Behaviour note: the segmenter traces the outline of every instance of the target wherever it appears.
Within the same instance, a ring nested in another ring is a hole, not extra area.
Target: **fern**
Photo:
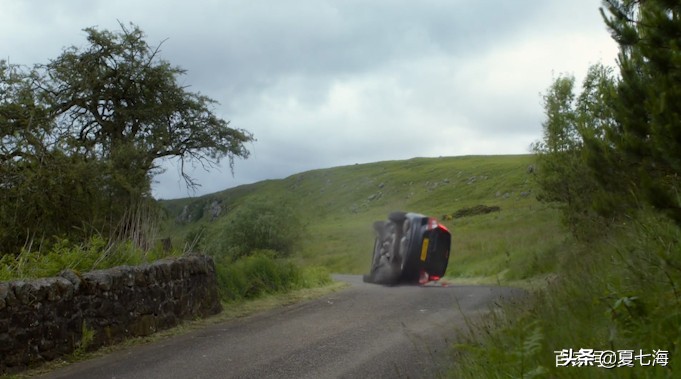
[[[514,366],[518,367],[519,373],[518,378],[533,378],[541,376],[547,372],[543,366],[538,365],[528,371],[528,366],[531,366],[533,360],[537,360],[537,357],[541,351],[544,338],[543,330],[536,320],[521,327],[520,336],[520,345],[518,350],[511,352],[515,359]]]
[[[548,370],[539,363],[545,336],[542,328],[538,321],[528,321],[526,317],[512,323],[502,317],[493,319],[493,333],[485,335],[488,337],[483,339],[484,343],[476,342],[480,336],[471,335],[471,342],[457,345],[456,349],[465,354],[461,357],[464,362],[459,367],[458,375],[472,378],[485,377],[495,377],[528,379],[541,377],[547,374]],[[488,331],[489,325],[474,326],[478,333]]]

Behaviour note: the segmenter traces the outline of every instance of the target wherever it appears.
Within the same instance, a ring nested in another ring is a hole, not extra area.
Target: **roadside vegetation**
[[[232,168],[235,159],[249,157],[245,144],[254,140],[248,131],[234,128],[213,113],[214,100],[200,94],[187,91],[187,87],[179,83],[184,70],[160,58],[160,46],[149,46],[142,31],[134,25],[120,24],[121,30],[116,32],[94,28],[85,29],[87,44],[83,47],[69,47],[48,63],[27,67],[0,60],[0,255],[0,281],[53,276],[65,269],[87,271],[121,265],[134,265],[198,250],[203,234],[197,229],[189,243],[174,245],[170,239],[161,237],[159,228],[167,213],[151,195],[151,185],[163,159],[177,159],[183,169],[185,163],[211,167],[226,158]],[[223,300],[238,301],[300,288],[320,286],[330,283],[329,272],[313,267],[302,268],[287,258],[299,233],[294,217],[280,223],[287,209],[255,202],[230,218],[229,233],[211,232],[207,248],[216,261]],[[182,174],[189,188],[199,185],[182,169]]]
[[[552,253],[556,274],[543,289],[537,290],[525,306],[510,308],[474,328],[470,336],[458,346],[453,377],[462,378],[542,377],[553,378],[611,377],[616,378],[678,378],[681,359],[681,247],[681,198],[679,192],[681,165],[681,20],[681,7],[678,2],[656,0],[643,2],[610,0],[604,2],[603,18],[620,48],[617,69],[597,64],[591,67],[579,91],[572,76],[557,77],[544,96],[546,117],[543,139],[534,146],[537,164],[536,175],[540,200],[558,207],[571,242]],[[615,353],[608,358],[598,358],[602,351]]]

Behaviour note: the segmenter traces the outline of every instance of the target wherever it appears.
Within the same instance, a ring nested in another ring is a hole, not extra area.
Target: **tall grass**
[[[17,254],[5,254],[0,257],[0,281],[54,276],[63,270],[68,269],[82,272],[122,265],[136,265],[156,260],[171,255],[178,255],[183,252],[176,250],[168,250],[162,245],[158,235],[159,219],[158,208],[147,203],[142,203],[130,208],[123,217],[110,231],[106,236],[96,231],[91,231],[90,237],[83,241],[73,241],[66,237],[52,237],[49,242],[29,240]]]
[[[473,333],[459,347],[456,357],[458,364],[451,376],[459,378],[545,377],[554,378],[638,378],[679,377],[678,362],[681,362],[681,299],[681,257],[679,245],[681,234],[677,227],[666,220],[647,214],[643,214],[634,221],[620,225],[602,240],[584,245],[572,244],[573,248],[563,250],[557,258],[559,262],[558,277],[545,289],[537,291],[525,307],[507,307],[503,315],[495,314],[493,319],[475,327]],[[635,362],[634,367],[623,367],[611,369],[592,367],[556,367],[556,351],[571,348],[575,350],[586,349],[651,353],[655,350],[669,351],[669,365],[642,366]],[[519,354],[526,350],[523,342],[536,337],[541,334],[541,342],[532,354],[523,356],[524,367],[538,370],[518,370]]]
[[[73,243],[66,239],[62,239],[44,251],[25,248],[17,255],[5,255],[0,258],[0,281],[7,281],[17,279],[37,278],[55,276],[63,270],[68,269],[83,272],[123,265],[137,265],[153,261],[171,255],[179,255],[178,251],[165,251],[158,245],[151,249],[145,250],[135,247],[132,242],[126,241],[113,244],[98,236],[94,236],[84,243]]]
[[[218,277],[219,289],[222,300],[228,302],[235,302],[257,298],[269,294],[284,293],[295,289],[319,287],[331,283],[330,275],[325,269],[318,267],[308,267],[302,268],[289,260],[276,257],[277,253],[265,250],[260,250],[234,261],[228,260],[218,260],[216,267]]]
[[[471,217],[466,217],[445,222],[453,234],[451,255],[447,276],[451,278],[474,278],[481,282],[506,284],[548,275],[556,270],[558,261],[556,257],[561,249],[570,242],[565,231],[560,222],[558,210],[544,204],[540,204],[533,199],[527,199],[502,208],[501,212]]]

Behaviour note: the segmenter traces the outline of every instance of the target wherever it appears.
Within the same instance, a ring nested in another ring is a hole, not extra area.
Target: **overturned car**
[[[386,221],[376,221],[373,225],[376,235],[370,273],[364,276],[364,282],[392,285],[402,283],[417,283],[424,284],[431,281],[437,281],[445,274],[449,258],[451,242],[451,235],[448,229],[434,218],[415,213],[405,212],[391,212]]]

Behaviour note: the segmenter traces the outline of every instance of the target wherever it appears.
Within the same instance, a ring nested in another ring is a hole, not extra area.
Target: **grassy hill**
[[[452,256],[448,272],[448,277],[473,278],[477,281],[514,281],[551,272],[555,261],[551,254],[566,240],[557,211],[537,201],[532,176],[528,169],[533,162],[530,155],[516,156],[476,156],[429,158],[417,158],[401,161],[390,161],[315,170],[296,174],[282,180],[269,180],[237,187],[201,197],[161,201],[168,215],[164,233],[173,237],[174,245],[188,243],[201,227],[216,232],[225,227],[225,216],[248,200],[263,199],[287,205],[296,210],[306,225],[306,232],[292,258],[303,264],[323,265],[333,272],[362,273],[368,270],[373,243],[372,221],[384,219],[391,210],[404,210],[427,214],[439,218],[476,205],[499,206],[500,212],[451,219],[444,222],[453,234]]]

